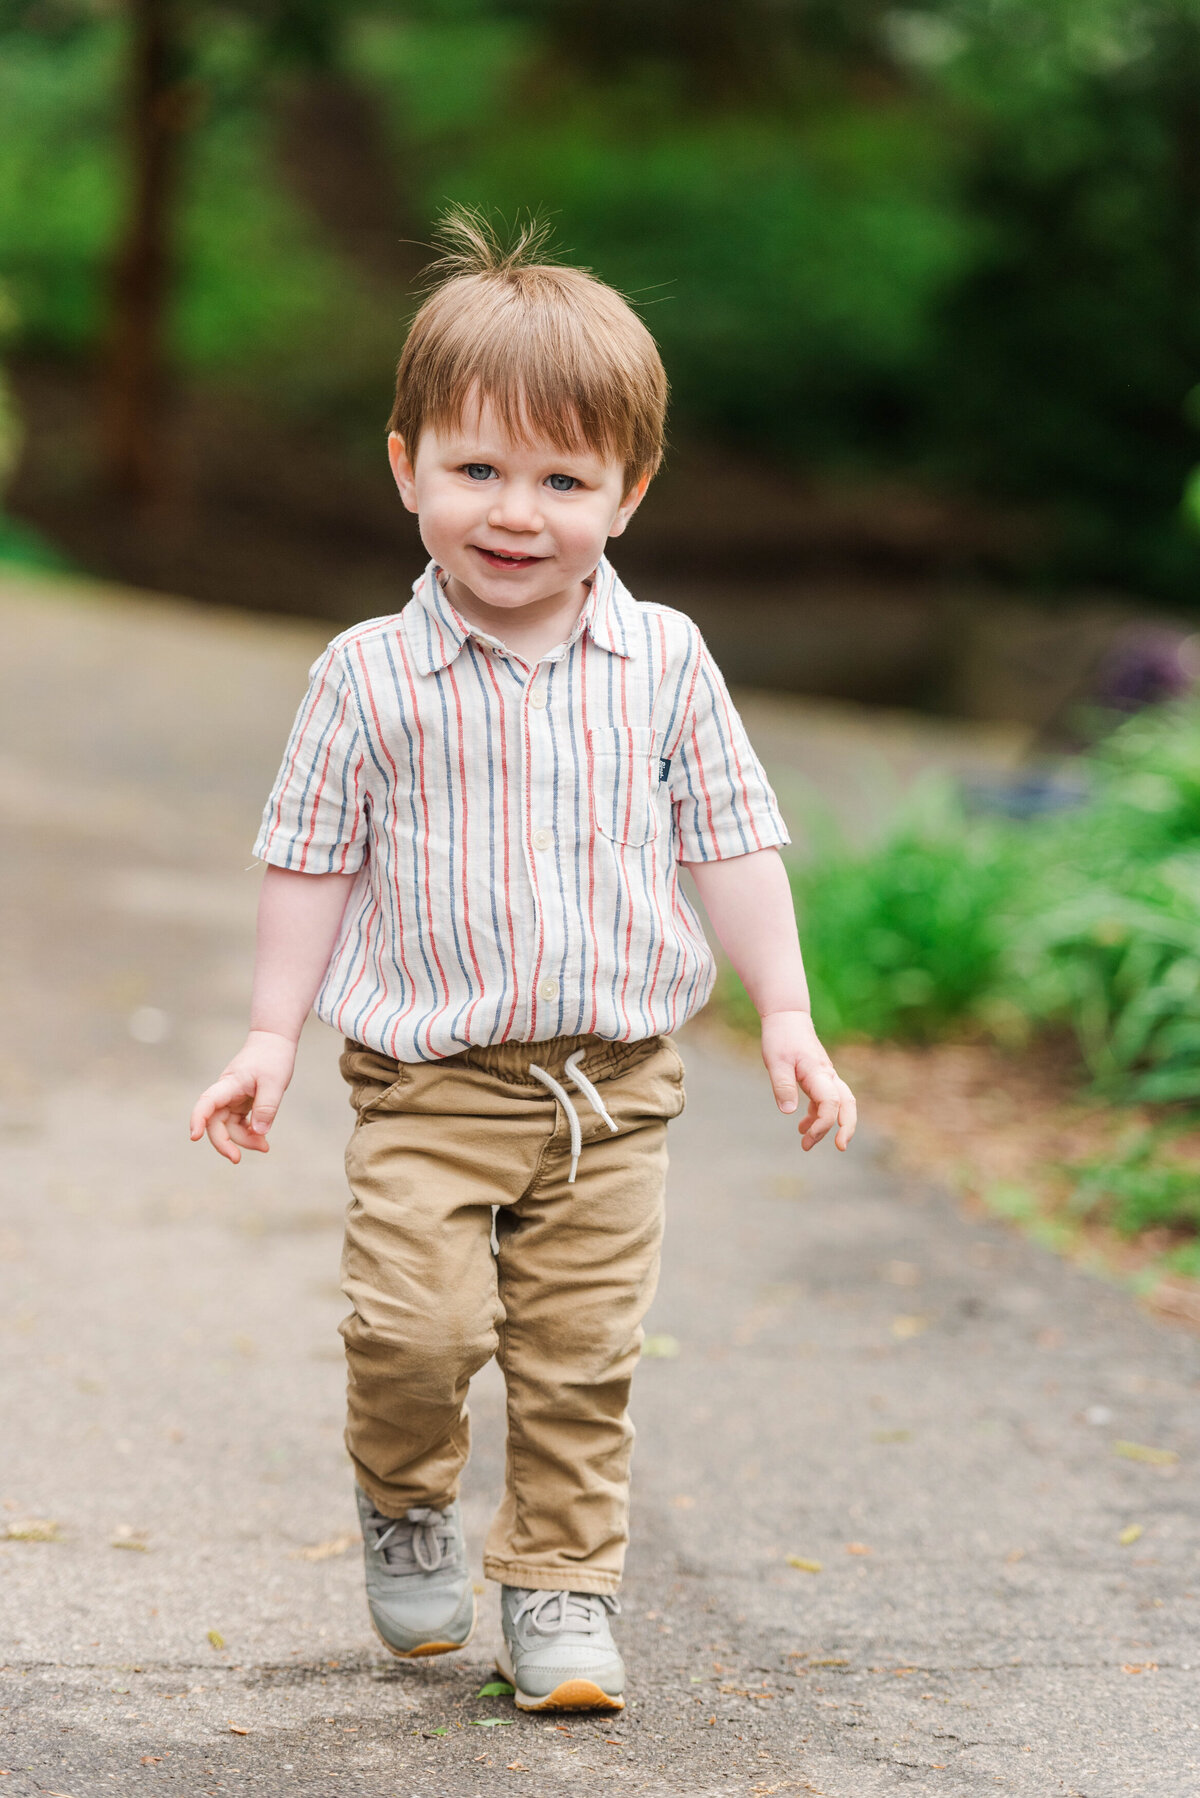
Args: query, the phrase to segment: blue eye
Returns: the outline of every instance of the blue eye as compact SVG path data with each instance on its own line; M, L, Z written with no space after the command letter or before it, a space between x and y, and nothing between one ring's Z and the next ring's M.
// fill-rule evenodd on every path
M548 476L548 483L554 491L564 493L572 490L580 484L575 477L557 473Z
M469 463L464 466L464 471L472 481L485 481L492 477L496 471L491 465L480 463Z

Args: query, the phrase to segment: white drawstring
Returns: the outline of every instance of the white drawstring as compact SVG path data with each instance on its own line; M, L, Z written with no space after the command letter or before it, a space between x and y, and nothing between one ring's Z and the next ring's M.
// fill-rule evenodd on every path
M568 1184L574 1185L582 1147L582 1132L577 1112L566 1089L545 1070L536 1064L529 1064L529 1073L544 1085L561 1107L566 1117L570 1134L571 1160ZM613 1134L618 1132L618 1127L608 1111L595 1085L583 1074L578 1066L587 1051L580 1049L567 1058L563 1072Z
M598 1090L578 1065L583 1059L585 1051L581 1049L576 1051L567 1059L564 1069L567 1076L587 1100L612 1133L617 1133L618 1127L608 1111Z

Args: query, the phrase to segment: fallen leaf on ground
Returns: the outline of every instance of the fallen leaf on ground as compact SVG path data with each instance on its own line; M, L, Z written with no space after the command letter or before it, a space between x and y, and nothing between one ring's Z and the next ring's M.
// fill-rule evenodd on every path
M655 1334L645 1338L642 1345L641 1354L643 1358L676 1358L680 1352L680 1344L677 1338L669 1334Z
M1119 1543L1123 1546L1130 1546L1141 1538L1144 1532L1142 1525L1134 1523L1127 1526L1120 1531L1118 1538Z
M1119 1457L1151 1465L1164 1466L1177 1464L1180 1458L1177 1451L1157 1448L1127 1441L1115 1441L1112 1446L1112 1452Z
M215 1629L211 1629L207 1631L207 1639L212 1648L217 1650L224 1649L226 1645L225 1640L221 1633Z
M1145 1663L1131 1663L1123 1664L1122 1671L1127 1674L1138 1674L1158 1671L1158 1664L1153 1662Z
M245 1736L251 1732L247 1726L242 1726L230 1721L228 1725L229 1731L236 1735Z
M893 1318L891 1327L893 1335L899 1340L906 1340L920 1334L928 1328L930 1319L923 1315L899 1315Z
M150 1553L148 1543L133 1536L118 1535L111 1540L111 1547L145 1553Z
M478 1696L512 1695L514 1688L510 1682L500 1679L495 1679L486 1683L479 1689Z
M342 1555L359 1541L359 1537L356 1533L346 1532L317 1543L305 1546L293 1551L293 1558L297 1558L310 1562L318 1562Z
M501 1727L512 1726L513 1720L491 1717L471 1720L471 1726L478 1727Z
M845 1545L845 1552L850 1555L863 1556L870 1555L874 1552L869 1546L859 1542L850 1542Z
M792 1567L810 1574L816 1574L822 1571L823 1564L819 1561L805 1558L794 1554L787 1554L786 1563Z
M844 1657L833 1657L813 1660L809 1664L811 1668L828 1668L849 1666L849 1660Z
M529 1770L526 1765L518 1761L506 1764L506 1770L514 1770L525 1771Z
M448 1734L448 1730L444 1725L433 1729L422 1732L426 1737L440 1737Z
M141 1765L150 1765L160 1763L163 1757L156 1755L145 1755L141 1757Z
M52 1542L60 1540L60 1525L56 1520L35 1518L28 1518L10 1523L5 1532L6 1539L33 1542Z

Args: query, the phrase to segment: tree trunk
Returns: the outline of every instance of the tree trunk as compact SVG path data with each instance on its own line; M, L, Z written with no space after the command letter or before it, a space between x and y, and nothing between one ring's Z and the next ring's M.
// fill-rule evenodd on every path
M180 133L186 121L186 91L182 82L174 0L129 0L131 31L128 91L129 202L125 226L112 270L110 312L102 354L100 388L101 472L108 491L134 504L151 504L164 498L170 483L163 428L166 379L165 327L171 280L171 217L178 179Z

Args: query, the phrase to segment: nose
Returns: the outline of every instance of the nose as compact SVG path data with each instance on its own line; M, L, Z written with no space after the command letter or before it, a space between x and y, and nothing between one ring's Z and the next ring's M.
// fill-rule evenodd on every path
M491 528L531 534L539 533L545 528L535 489L527 483L506 481L500 485L489 510L487 522Z

